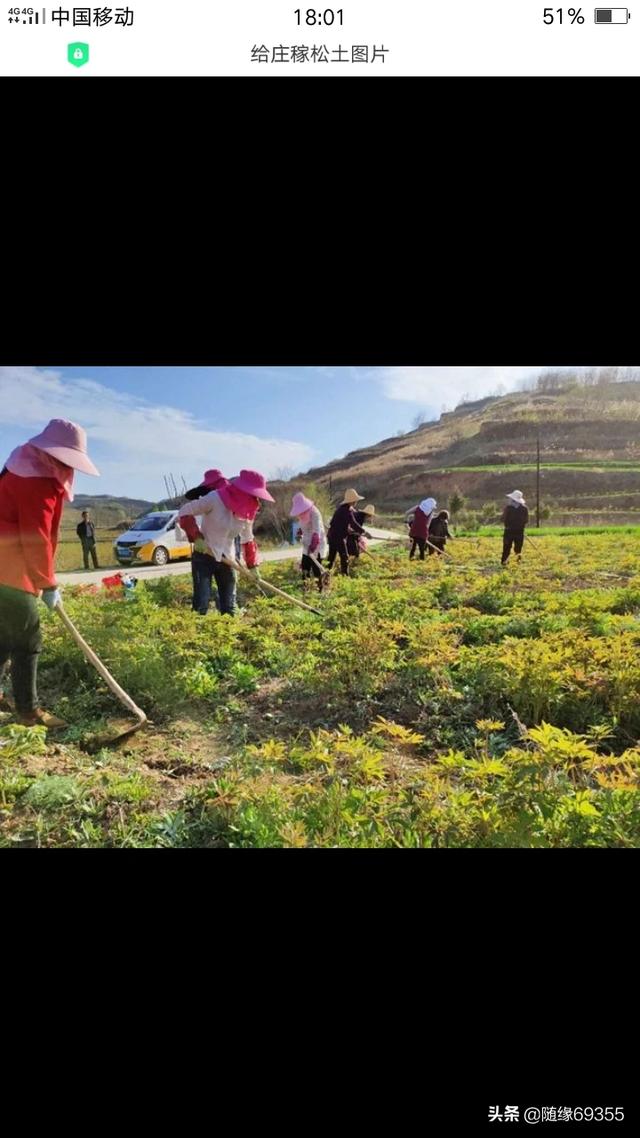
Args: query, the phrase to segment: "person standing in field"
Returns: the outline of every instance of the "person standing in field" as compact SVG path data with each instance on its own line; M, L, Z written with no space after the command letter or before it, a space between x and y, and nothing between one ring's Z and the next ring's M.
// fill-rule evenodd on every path
M297 519L298 527L297 533L301 535L302 547L301 572L307 581L312 573L316 579L319 591L321 591L329 576L328 572L323 572L320 564L326 552L326 540L323 520L320 512L314 501L308 498L301 492L297 492L293 498L290 513L291 518Z
M505 565L508 560L512 546L519 561L520 560L524 539L524 531L529 519L529 515L525 500L521 491L516 490L506 495L507 503L502 514L502 519L504 526L502 559L500 564Z
M214 560L208 551L207 543L199 527L197 518L192 516L184 516L179 519L182 528L193 546L191 562L193 593L192 600L192 610L204 616L209 612L212 589L212 578L214 574ZM205 472L202 483L186 492L185 497L190 501L195 501L228 483L219 469L212 469ZM219 599L215 602L219 609Z
M233 478L194 501L189 501L180 507L177 519L182 526L182 519L191 516L200 518L199 525L210 561L208 567L217 585L220 613L234 616L236 608L236 571L222 559L235 560L235 537L240 536L246 566L257 573L259 558L258 548L253 535L253 522L259 509L261 500L273 502L273 496L268 492L265 477L256 471L241 470L239 476Z
M452 539L453 537L448 528L449 512L446 510L442 510L432 518L429 527L429 556L438 552L443 555L447 539Z
M426 544L429 539L429 530L430 522L437 504L435 499L430 497L421 501L415 508L413 512L413 520L410 526L409 535L412 541L409 559L413 559L417 547L420 553L420 559L424 561Z
M329 547L328 570L332 569L336 556L339 556L342 575L348 575L349 569L347 539L350 534L369 536L356 519L354 508L356 502L363 500L354 488L346 489L342 502L335 511L331 519L327 536Z
M91 556L94 568L98 569L95 534L95 527L93 523L89 518L88 510L82 511L82 520L76 528L76 532L81 541L85 570L89 570L89 556Z
M64 721L38 707L37 670L42 640L37 600L39 596L51 611L61 600L53 569L63 503L73 501L73 481L76 470L97 476L99 472L87 455L87 435L82 427L70 421L53 418L42 432L12 452L0 474L0 672L11 659L11 674L17 722L25 726L43 725L50 728L67 726Z

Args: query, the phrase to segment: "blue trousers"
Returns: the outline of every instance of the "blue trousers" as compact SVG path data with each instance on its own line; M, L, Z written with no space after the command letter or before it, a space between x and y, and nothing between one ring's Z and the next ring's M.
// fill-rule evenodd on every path
M209 610L212 593L212 579L215 579L217 591L216 606L221 613L231 615L235 614L236 600L236 575L233 569L208 554L194 551L191 562L193 586L193 596L192 609L202 615L206 615Z

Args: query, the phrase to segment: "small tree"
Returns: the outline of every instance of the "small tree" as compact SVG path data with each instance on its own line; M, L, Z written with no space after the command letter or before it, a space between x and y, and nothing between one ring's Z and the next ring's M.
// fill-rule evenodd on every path
M295 470L289 466L283 466L276 469L275 473L273 476L273 480L277 481L288 482L295 476Z
M449 499L449 508L451 513L454 518L463 508L465 504L465 499L456 487Z
M457 520L459 528L471 532L475 532L479 529L480 523L480 517L475 511L469 510L462 510L459 514Z

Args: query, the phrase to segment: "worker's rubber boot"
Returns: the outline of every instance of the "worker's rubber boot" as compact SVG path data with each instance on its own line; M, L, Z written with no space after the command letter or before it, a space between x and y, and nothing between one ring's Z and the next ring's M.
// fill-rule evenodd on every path
M63 720L50 713L40 708L31 712L19 714L16 717L17 723L24 726L44 726L50 729L57 729L67 727L68 724Z

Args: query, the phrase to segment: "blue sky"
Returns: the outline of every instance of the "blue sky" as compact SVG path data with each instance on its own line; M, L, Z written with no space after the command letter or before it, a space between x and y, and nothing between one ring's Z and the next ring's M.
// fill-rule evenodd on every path
M205 468L219 466L228 476L247 466L273 477L285 467L297 473L410 428L418 411L436 419L444 407L453 408L463 397L478 398L501 389L511 391L525 378L547 369L540 367L357 368L277 367L254 368L70 367L54 365L46 368L22 367L0 368L0 463L15 446L38 432L52 416L80 422L88 432L90 453L101 472L100 479L76 476L76 491L142 497L154 501L164 496L163 474L172 472L179 485L182 475L189 486L199 482Z

